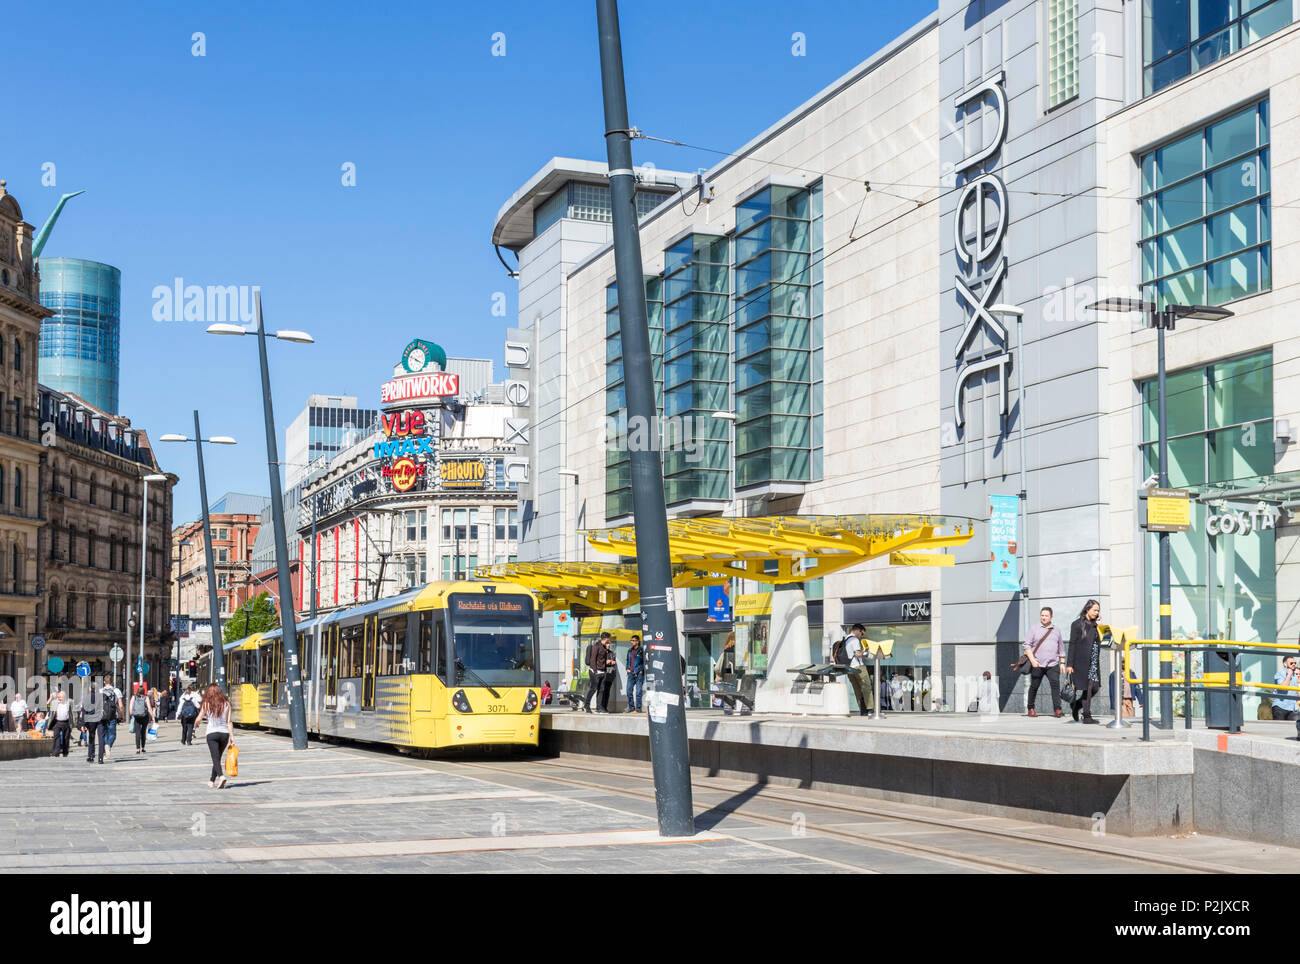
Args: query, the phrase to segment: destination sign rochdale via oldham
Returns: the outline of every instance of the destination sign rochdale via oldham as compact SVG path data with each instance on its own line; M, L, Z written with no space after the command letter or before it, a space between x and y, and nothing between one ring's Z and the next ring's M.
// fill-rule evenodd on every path
M437 372L429 372L397 378L382 384L381 399L383 405L425 399L455 396L459 394L459 377L457 373Z

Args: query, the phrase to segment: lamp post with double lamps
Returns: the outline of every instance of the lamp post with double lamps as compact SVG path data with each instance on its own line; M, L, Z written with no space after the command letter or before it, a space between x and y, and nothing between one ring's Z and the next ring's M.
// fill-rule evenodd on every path
M145 648L145 619L146 573L147 559L148 487L150 482L159 483L167 483L167 476L154 473L143 476L141 557L140 562L141 577L140 582L140 606L137 616L139 623L139 651L137 665L137 683L143 683L143 667ZM128 631L127 637L126 672L129 676L132 667L131 654L131 636Z
M262 390L268 467L280 597L284 600L294 599L288 562L287 540L266 345L260 290L255 292L256 327L251 331L235 324L213 324L206 329L209 334L240 335L252 334L257 336ZM281 613L290 724L294 750L307 749L306 717L293 605L281 606ZM312 344L315 340L306 332L294 330L281 330L274 333L276 340Z
M194 442L196 446L197 465L199 480L203 523L205 535L204 540L210 615L212 631L213 661L217 681L224 692L227 688L224 663L221 653L220 611L215 568L212 529L210 522L202 446L203 442L231 445L236 444L236 440L228 436L216 436L206 439L202 437L199 420L199 412L194 410L195 437L191 438L178 434L165 434L159 437L162 442Z
M1231 317L1234 313L1227 308L1197 305L1171 305L1161 308L1153 301L1124 298L1108 298L1088 306L1093 311L1142 312L1147 327L1154 327L1157 332L1157 376L1158 486L1168 488L1168 455L1165 330L1174 330L1176 321L1182 319L1218 321ZM1168 531L1158 533L1159 563L1159 639L1168 641L1172 636L1172 620L1170 574L1170 554ZM1159 728L1171 729L1173 725L1173 691L1167 684L1161 690ZM1160 679L1172 678L1171 651L1161 649ZM1150 712L1147 694L1142 694L1148 705L1144 713ZM1117 706L1115 711L1118 719L1122 711ZM1189 705L1184 711L1190 715L1191 709ZM1142 658L1145 665L1146 655L1144 651ZM1188 665L1184 672L1191 672Z

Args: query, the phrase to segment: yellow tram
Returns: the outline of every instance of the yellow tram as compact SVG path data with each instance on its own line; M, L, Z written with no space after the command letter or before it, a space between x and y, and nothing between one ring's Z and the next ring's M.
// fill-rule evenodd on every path
M537 745L539 725L537 607L532 593L516 585L502 582L453 581L435 583L391 597L295 624L308 729L313 735L427 749L490 745ZM282 632L277 629L261 634L256 643L257 722L264 727L288 732L289 721Z
M258 682L259 677L258 660L260 643L263 633L254 633L247 637L224 645L225 672L228 696L231 702L231 723L244 726L258 726L259 720Z

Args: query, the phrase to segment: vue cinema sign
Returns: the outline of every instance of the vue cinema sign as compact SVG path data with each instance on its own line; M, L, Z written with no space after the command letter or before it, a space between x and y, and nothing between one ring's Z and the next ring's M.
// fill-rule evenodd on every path
M956 174L964 179L954 214L953 242L959 272L954 283L966 320L955 350L957 372L954 390L955 423L959 430L965 427L963 391L972 378L987 372L997 371L1002 418L1008 414L1008 372L1011 362L1007 329L989 309L999 303L997 296L1009 266L1001 247L1008 227L1008 193L999 175L985 169L985 165L999 153L1007 135L1008 107L1004 89L1005 73L1001 72L958 95L954 106L959 113L974 104L990 103L996 114L996 133L986 146L969 151L956 167ZM979 330L986 328L999 347L976 357L970 357Z

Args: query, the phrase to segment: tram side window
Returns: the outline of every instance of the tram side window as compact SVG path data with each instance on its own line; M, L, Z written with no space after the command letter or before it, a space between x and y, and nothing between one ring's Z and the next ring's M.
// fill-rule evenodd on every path
M340 678L354 678L362 676L363 646L363 624L358 624L344 628L340 632L340 642L341 646L339 672Z
M273 652L269 643L262 651L260 682L264 684L268 684L272 682L273 661L271 657Z
M436 624L434 655L434 671L444 683L449 683L446 631L446 624L445 619L439 619Z
M431 662L432 625L433 617L431 612L420 613L418 628L418 642L416 658L416 672L422 674L432 673Z
M381 649L379 661L379 675L402 675L406 673L405 655L408 626L408 618L406 613L385 619L381 624Z

